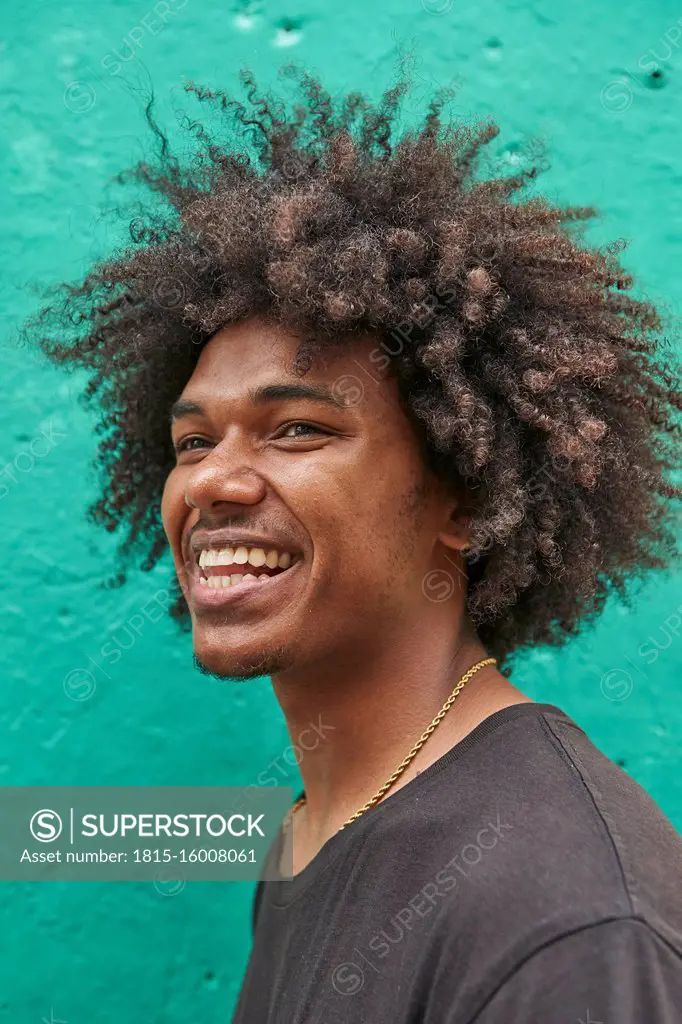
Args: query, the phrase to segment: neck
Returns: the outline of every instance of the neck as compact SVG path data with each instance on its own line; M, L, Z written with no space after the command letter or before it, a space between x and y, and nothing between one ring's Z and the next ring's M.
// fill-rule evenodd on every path
M439 629L431 637L418 630L398 630L394 636L383 635L379 647L348 650L323 664L289 670L271 680L297 754L306 797L305 818L307 831L321 840L334 832L383 785L434 718L464 672L488 655L470 625L463 620L456 631ZM411 779L495 710L527 699L491 665L480 669L466 684L449 711L387 796Z

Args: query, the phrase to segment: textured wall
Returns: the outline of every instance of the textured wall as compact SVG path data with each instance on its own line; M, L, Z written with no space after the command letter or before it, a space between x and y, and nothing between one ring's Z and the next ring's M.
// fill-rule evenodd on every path
M33 287L76 276L121 235L113 210L120 197L109 179L148 150L138 86L152 81L167 125L178 108L196 110L181 88L185 78L232 88L240 66L247 63L266 81L284 59L299 57L323 74L332 92L361 87L374 93L392 78L397 42L412 48L417 86L414 105L436 84L462 79L455 113L495 116L500 121L499 158L511 163L529 135L547 134L551 167L539 185L559 201L598 205L604 216L587 234L596 243L633 239L622 259L639 277L642 291L677 311L682 232L680 7L671 0L572 5L524 0L351 0L330 6L321 0L279 0L251 6L204 0L77 0L30 0L12 6L0 48L2 180L3 364L7 387L2 407L3 464L0 509L6 553L1 565L3 616L0 783L247 784L275 758L284 784L297 782L283 755L289 740L266 681L227 685L201 676L192 669L190 645L162 618L132 635L125 623L166 583L166 568L133 577L125 590L99 591L97 582L112 569L113 540L86 526L82 513L96 486L89 462L96 445L89 418L76 403L79 381L43 367L13 344L14 330L36 303ZM0 1019L22 1022L146 1022L218 1024L228 1019L248 951L251 885L195 882L173 898L138 883L0 885L5 952L0 963ZM516 673L516 681L533 696L564 706L611 757L620 759L682 829L682 706L680 702L682 589L678 579L653 578L629 609L610 607L599 627L562 654L538 652ZM52 438L47 453L31 462L29 445L44 432ZM107 640L122 654L115 664L101 655Z

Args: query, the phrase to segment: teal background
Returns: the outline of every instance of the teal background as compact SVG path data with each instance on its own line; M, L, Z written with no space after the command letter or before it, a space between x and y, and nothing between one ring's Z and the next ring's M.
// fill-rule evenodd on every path
M5 27L0 44L3 368L6 387L1 408L4 470L0 513L5 555L0 566L3 616L0 784L249 784L266 769L284 785L298 784L285 727L266 680L228 685L199 675L192 667L190 637L180 637L165 616L131 632L129 621L168 581L168 564L131 576L124 590L101 590L98 583L113 572L114 539L89 527L82 516L95 491L93 419L77 403L80 379L62 375L16 345L16 329L39 302L34 289L77 276L124 235L114 209L122 197L109 179L152 149L142 116L142 89L151 81L159 99L159 118L172 131L178 109L197 115L197 104L181 90L184 79L234 89L239 66L248 64L266 84L282 62L296 57L321 74L333 94L360 87L374 95L395 75L397 44L411 49L417 89L409 104L415 114L432 87L462 79L452 113L499 120L498 159L511 167L530 135L545 134L551 166L538 185L558 202L598 206L604 215L587 232L594 244L633 240L620 259L638 276L640 290L678 316L682 231L680 7L672 0L574 5L524 0L349 0L331 6L317 0L276 0L256 6L193 0L170 2L164 25L148 0L31 0L15 6L4 0ZM0 884L4 953L0 961L0 1019L22 1022L216 1024L228 1021L248 954L251 884L194 882L172 897L145 883ZM628 608L610 605L598 626L563 652L536 652L517 667L514 679L530 696L562 705L610 757L620 760L682 830L681 586L678 577L653 576ZM26 453L33 441L52 429L55 444L32 464ZM101 655L107 641L121 653L115 664Z

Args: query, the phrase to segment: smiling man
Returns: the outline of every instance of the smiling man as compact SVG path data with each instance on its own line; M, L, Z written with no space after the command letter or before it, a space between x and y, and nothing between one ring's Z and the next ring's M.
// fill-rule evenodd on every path
M193 615L194 650L200 665L227 677L247 677L266 672L284 684L293 668L296 692L339 674L357 677L344 686L358 686L377 656L381 665L387 648L393 652L385 696L396 687L395 677L413 656L414 635L403 635L407 625L425 641L426 631L447 634L452 612L436 587L439 581L451 589L456 571L461 589L466 577L460 551L466 535L451 492L426 469L417 438L400 405L396 381L370 377L366 390L343 392L351 383L351 370L369 366L377 338L348 339L346 347L307 373L305 384L297 374L298 336L256 317L221 330L205 345L193 374L172 411L172 433L177 462L166 480L162 506L163 521ZM426 590L425 567L434 574L434 599ZM375 684L364 699L380 700Z
M141 164L134 173L170 204L131 224L132 248L103 263L37 319L43 349L56 361L88 367L94 375L87 394L104 409L99 455L108 483L90 512L110 530L129 523L124 552L146 548L143 568L151 569L169 545L180 590L172 614L192 631L195 662L203 672L231 680L269 674L294 744L323 721L322 741L307 745L300 766L304 787L270 852L274 870L293 855L293 872L257 886L254 941L234 1024L502 1024L543 1021L673 1024L682 1006L682 843L671 825L640 787L603 755L557 705L532 702L510 679L514 656L537 645L561 645L597 616L611 590L622 593L629 576L672 564L678 554L672 509L682 399L672 358L659 354L657 310L625 293L633 283L620 265L578 242L571 229L594 212L511 197L535 176L532 167L508 179L476 180L478 151L497 134L494 124L467 130L442 123L440 95L419 129L397 131L403 82L373 106L357 93L335 105L315 79L301 75L304 103L293 108L259 94L247 74L248 108L224 95L191 88L251 138L251 148L216 139L193 121L202 148L192 166L181 167L149 113L161 146L157 165Z

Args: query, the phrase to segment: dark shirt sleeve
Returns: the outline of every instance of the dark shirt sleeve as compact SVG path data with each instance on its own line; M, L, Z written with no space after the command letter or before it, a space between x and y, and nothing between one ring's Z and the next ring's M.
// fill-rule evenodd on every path
M501 985L470 1024L543 1024L561 1022L567 1024L680 1024L682 1020L682 955L647 924L639 919L629 918L605 922L565 936L543 947L527 960Z

